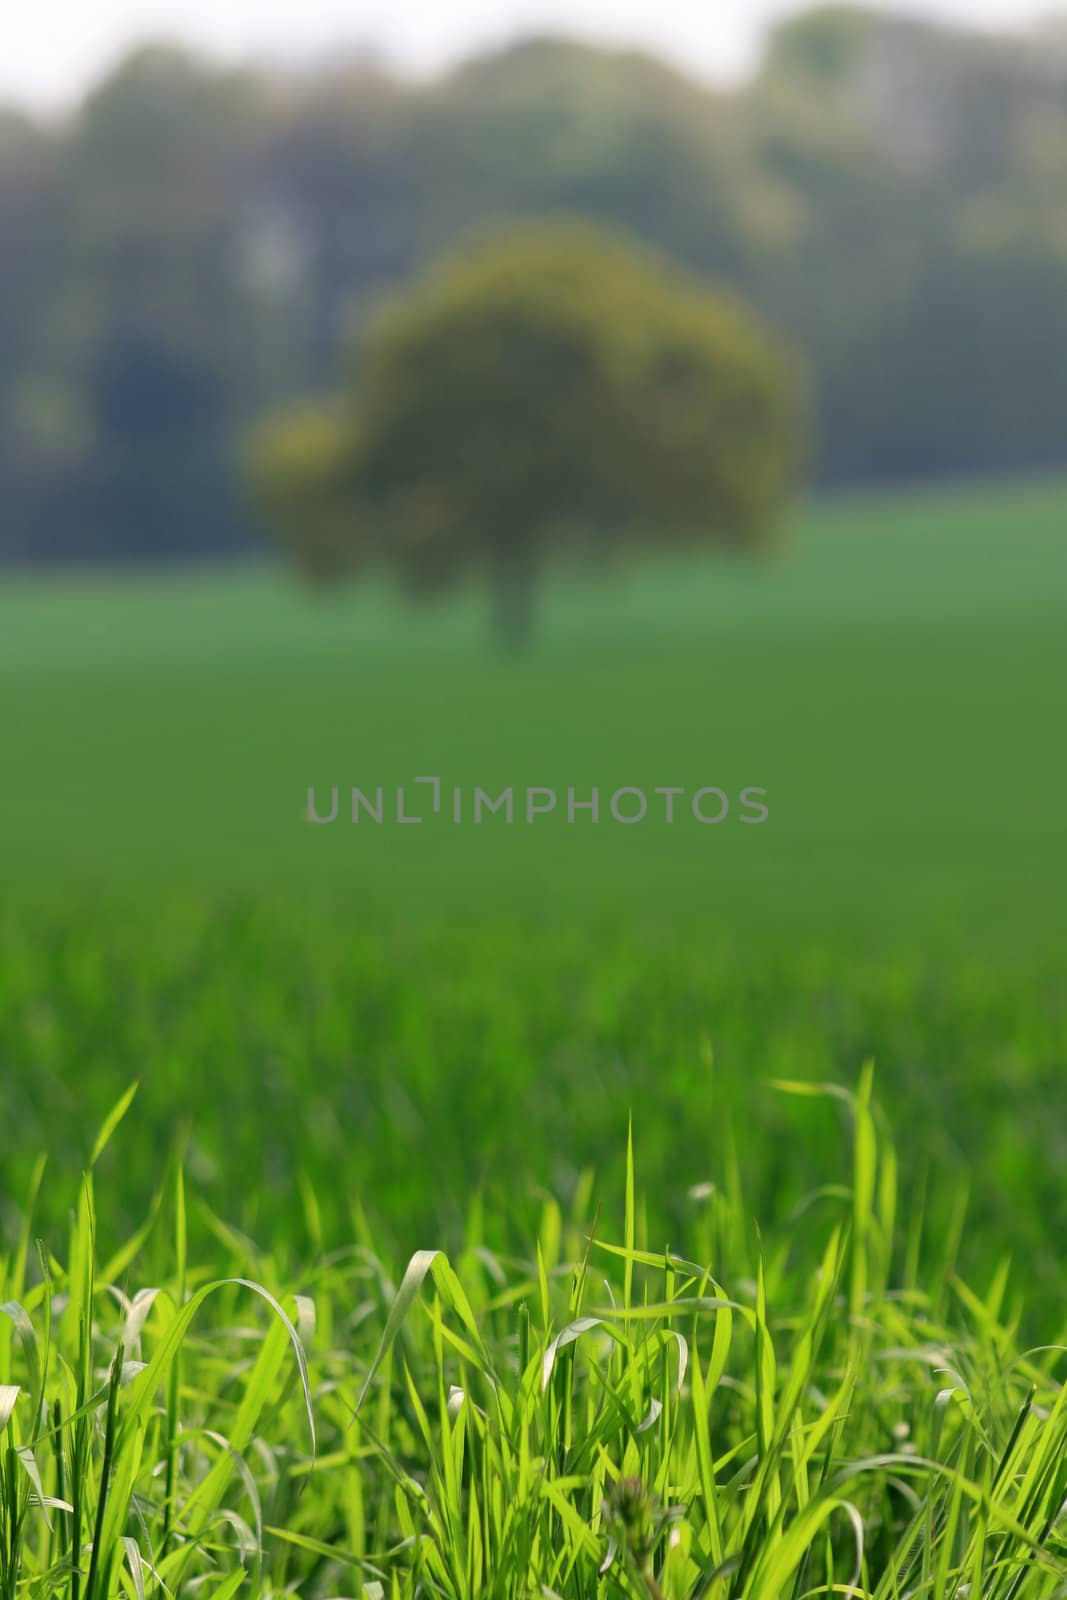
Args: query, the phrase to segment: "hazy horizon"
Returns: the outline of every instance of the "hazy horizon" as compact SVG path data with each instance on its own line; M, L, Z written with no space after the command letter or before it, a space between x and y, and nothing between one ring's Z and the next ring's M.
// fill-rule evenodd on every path
M314 64L345 50L368 49L396 70L423 76L446 68L464 57L536 32L554 32L593 42L653 51L700 77L727 79L743 74L754 62L765 30L781 17L811 8L792 0L719 0L713 11L701 0L679 0L668 12L647 0L431 0L415 0L400 9L382 0L319 0L311 7L299 0L228 0L223 11L215 0L98 0L88 9L81 0L40 0L8 20L0 73L0 98L37 110L59 110L72 103L130 47L147 38L167 38L232 59L257 57ZM883 8L976 28L1025 28L1059 9L1035 0L915 0Z

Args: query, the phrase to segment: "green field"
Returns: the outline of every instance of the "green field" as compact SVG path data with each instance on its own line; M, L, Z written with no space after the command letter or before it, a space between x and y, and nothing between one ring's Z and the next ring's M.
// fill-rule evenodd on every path
M342 1596L413 1595L655 1595L615 1477L638 1477L683 1530L652 1559L665 1595L761 1599L819 1593L1046 1596L1063 1593L1064 1395L1056 1356L1021 1352L1062 1338L1067 1141L1067 484L1048 482L819 503L799 519L777 561L760 570L713 561L654 564L601 580L566 574L546 584L534 649L512 660L493 654L477 594L420 615L378 589L315 599L270 569L9 580L0 596L0 671L5 757L0 924L0 1301L24 1302L36 1336L0 1317L0 1432L6 1383L21 1385L8 1439L36 1450L46 1499L84 1498L47 1533L23 1459L0 1451L0 1600L38 1593L88 1600L138 1592L127 1536L150 1543L162 1593ZM427 820L310 826L306 790L395 788L431 774L465 790L614 790L765 788L767 823L607 819ZM247 1290L217 1290L178 1350L174 1301L224 1275L254 1279L281 1297L304 1342L321 1458L308 1492L309 1441L294 1339ZM410 1253L431 1246L453 1261L414 1295L397 1345L388 1312ZM134 1079L140 1091L94 1167L95 1205L78 1183L102 1119ZM127 1359L155 1363L116 1395L109 1457L106 1389L123 1315ZM861 1087L860 1100L782 1095L776 1079ZM601 1332L563 1344L542 1384L551 1339L582 1314L601 1316ZM107 1286L166 1288L143 1323ZM117 1474L98 1534L110 1565L88 1572L96 1511L108 1473ZM864 1552L857 1567L843 1485L853 1482ZM590 1232L625 1249L580 1269ZM711 1437L702 1434L696 1361L711 1395ZM36 1236L58 1295L51 1330ZM628 1199L627 1129L632 1116L638 1186ZM613 1520L623 1555L598 1577Z
M683 920L701 935L786 948L847 938L880 953L893 944L912 952L957 935L969 950L1040 952L1064 928L1066 758L1061 693L1067 670L1067 487L1056 484L824 505L800 521L776 565L760 570L709 563L635 569L609 583L558 581L543 595L541 635L527 658L501 662L487 645L481 598L413 616L377 590L314 601L271 571L7 583L0 605L7 779L4 794L5 877L20 898L93 886L288 893L340 903L364 928L380 915L445 923L494 913L588 926L602 920L673 936ZM647 822L631 828L552 818L508 830L501 817L473 826L307 828L301 821L308 784L393 788L426 773L463 788L544 785L609 794L620 785L765 786L771 815L766 827L665 825L658 801Z
M291 1184L302 1163L336 1162L390 1227L455 1225L474 1185L499 1173L565 1190L579 1170L616 1161L631 1105L655 1161L674 1151L685 1181L704 1179L717 1107L732 1106L750 1133L755 1204L807 1186L809 1153L784 1150L759 1079L772 1075L852 1078L866 1056L877 1059L882 1098L922 1124L915 1162L988 1163L999 1181L975 1187L1011 1237L1043 1233L1060 1153L1059 1120L1039 1113L1062 1090L1067 916L1067 743L1062 736L1067 654L1067 486L1057 482L819 504L795 525L776 564L763 570L714 562L635 569L606 584L563 577L543 594L541 635L526 657L501 660L487 642L481 596L414 614L380 591L311 597L271 570L10 582L0 602L6 741L2 995L17 1119L0 1131L0 1152L19 1172L44 1144L76 1171L86 1127L136 1077L152 1160L127 1152L119 1201L147 1204L161 1138L193 1118L208 1195L232 1221L291 1215ZM392 790L437 773L445 786L444 813L415 825L304 821L307 786ZM670 826L654 788L765 787L768 821L701 826L682 802ZM519 816L468 820L477 786L516 789ZM648 818L630 827L610 820L608 797L624 784L649 792ZM531 784L558 790L557 812L525 822L521 794ZM564 815L566 788L601 791L602 819ZM262 1147L281 1194L244 1182ZM447 793L462 788L467 820L453 823ZM657 1199L664 1225L678 1213L674 1195Z

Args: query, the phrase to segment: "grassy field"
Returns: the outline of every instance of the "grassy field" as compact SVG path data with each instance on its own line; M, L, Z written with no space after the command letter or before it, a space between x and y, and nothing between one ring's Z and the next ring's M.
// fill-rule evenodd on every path
M343 906L364 928L379 917L445 924L497 915L557 926L627 925L674 937L680 928L787 949L829 939L913 951L957 935L968 952L1040 951L1062 927L1067 750L1060 735L1067 654L1067 486L1055 484L820 506L800 523L776 566L761 571L710 563L637 569L607 585L559 581L543 595L541 635L528 657L501 662L488 646L481 598L414 617L378 591L313 601L272 572L8 583L0 601L0 646L7 766L4 794L5 878L19 895L132 885L137 894L284 892ZM309 828L302 823L307 785L395 789L427 773L460 788L544 785L609 796L619 785L768 789L769 825L665 823L658 800L641 826L568 824L561 811L528 827L452 825Z
M5 746L0 917L0 1339L0 1597L272 1594L576 1596L1035 1595L1061 1594L1066 1391L1057 1354L1025 1351L1064 1338L1067 1123L1067 484L1038 483L822 504L805 514L773 567L690 562L546 585L536 646L515 660L493 655L477 595L413 616L384 591L311 599L270 571L8 580L0 598L0 686ZM307 786L392 790L426 774L465 791L554 787L561 806L533 822L427 816L420 826L306 822ZM765 788L768 822L703 826L685 810L623 827L606 814L615 789ZM601 791L602 821L562 815L567 787ZM138 1095L94 1157L97 1129L135 1079ZM783 1094L778 1079L842 1093ZM306 1394L319 1437L313 1474Z
M848 1594L864 1600L980 1595L991 1600L1055 1600L1067 1580L1062 1510L1067 1487L1067 1403L1062 1344L1028 1349L1019 1336L1020 1301L1003 1264L976 1291L958 1273L959 1229L930 1230L921 1204L899 1192L897 1159L874 1114L869 1070L851 1095L782 1087L821 1109L844 1104L852 1151L788 1223L755 1235L743 1208L738 1167L727 1162L721 1190L705 1192L682 1251L653 1243L630 1150L616 1217L543 1203L536 1220L510 1218L512 1249L497 1249L476 1210L454 1255L419 1250L396 1275L362 1222L349 1248L324 1254L295 1278L280 1254L219 1226L205 1267L187 1252L186 1190L179 1163L164 1175L156 1214L112 1254L99 1254L93 1174L85 1178L61 1261L42 1245L38 1272L27 1278L31 1220L0 1276L0 1591L93 1600L120 1595L391 1597L728 1597L767 1600ZM93 1162L123 1132L120 1101L94 1141Z

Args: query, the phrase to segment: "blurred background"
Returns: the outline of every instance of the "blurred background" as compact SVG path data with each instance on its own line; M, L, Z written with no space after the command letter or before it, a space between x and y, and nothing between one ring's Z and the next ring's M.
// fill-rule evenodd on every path
M5 43L0 120L0 557L9 564L191 559L257 548L240 488L235 444L254 417L337 384L345 350L382 293L402 285L480 224L566 212L608 222L659 248L682 266L734 289L798 346L810 371L818 421L815 479L820 486L870 486L1053 468L1067 463L1067 208L1067 24L1025 6L962 4L908 15L834 8L783 16L777 8L600 7L573 14L581 39L546 33L552 8L408 5L389 21L371 8L208 8L55 5L24 12ZM165 43L146 35L153 22L172 31Z
M1060 894L1064 767L1058 726L1067 580L1067 22L1022 2L910 9L610 6L587 0L562 31L552 6L305 7L49 3L23 12L5 44L0 137L0 634L12 773L5 803L10 878L141 879L150 867L261 890L265 871L395 900L397 885L438 883L437 904L470 909L469 883L504 884L512 907L627 890L654 920L673 922L687 896L724 902L730 919L795 920L813 937L828 901L916 936L933 924L1018 936L1048 927ZM384 301L413 305L442 260L492 228L550 229L562 218L605 226L751 318L751 327L789 352L805 396L803 499L776 494L774 539L750 565L671 543L652 494L641 562L545 563L527 661L506 663L486 649L470 563L437 562L427 541L405 544L405 588L447 593L441 606L412 610L375 565L363 583L302 585L276 557L275 501L289 516L282 551L321 580L352 575L307 556L318 504L299 472L329 452L322 409L360 380L366 337ZM547 877L535 848L426 830L407 843L300 827L307 784L403 783L424 770L453 783L768 785L778 803L758 848L735 837L698 866L656 822L628 841L554 838L562 864ZM465 358L478 337L458 331L495 293L476 278L443 319L459 349L441 363L442 413L393 443L403 476L421 482L447 416L493 414L500 399ZM568 512L562 456L549 454L542 421L563 389L542 349L507 358L531 413L520 480ZM521 513L478 481L482 519L509 525ZM258 438L280 482L257 494L248 451ZM343 486L325 541L357 539ZM413 519L425 521L452 489L432 481ZM618 311L619 345L645 313ZM383 360L403 390L403 351ZM630 500L653 469L634 461Z
M779 802L759 848L721 844L710 881L654 824L627 843L556 840L566 859L550 880L570 899L590 873L672 921L685 895L725 894L731 917L817 916L828 897L919 934L931 921L990 932L1046 927L1057 899L1064 786L1058 724L1067 556L1067 23L1022 2L912 9L610 6L589 0L562 34L552 7L452 5L401 9L51 3L22 12L5 42L0 140L0 634L13 784L5 796L10 875L123 878L183 854L183 872L263 887L264 865L394 898L396 884L436 871L445 900L468 908L470 878L504 879L516 907L547 891L527 849L424 832L404 845L336 830L309 841L299 824L308 783L395 783L440 770L445 782L770 784ZM770 559L747 566L672 548L652 515L639 567L602 560L545 574L531 660L507 669L486 651L469 582L435 609L410 611L384 579L307 590L276 562L270 499L250 492L247 448L264 421L308 414L350 385L375 313L483 230L564 217L606 226L742 306L793 353L810 412L804 447L807 509L795 497ZM446 384L478 416L497 404L469 373ZM437 568L415 543L407 586L434 590ZM526 441L549 494L555 472L535 424ZM314 496L295 496L296 542L314 522ZM417 478L425 445L406 440L401 464Z

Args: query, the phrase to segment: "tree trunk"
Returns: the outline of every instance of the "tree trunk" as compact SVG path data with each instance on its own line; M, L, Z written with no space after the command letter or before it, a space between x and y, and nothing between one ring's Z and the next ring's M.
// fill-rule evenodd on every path
M497 644L509 653L516 653L528 647L533 632L534 612L534 565L524 553L512 551L500 555L495 562L491 575L491 628Z

